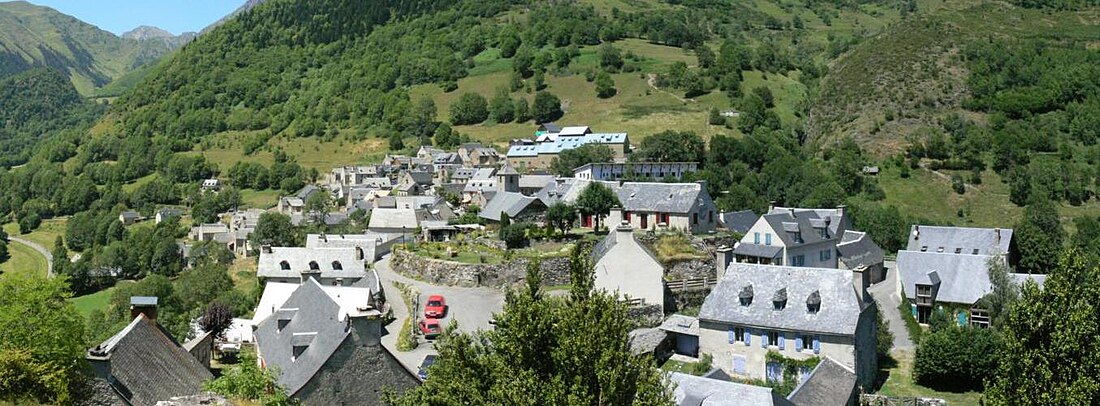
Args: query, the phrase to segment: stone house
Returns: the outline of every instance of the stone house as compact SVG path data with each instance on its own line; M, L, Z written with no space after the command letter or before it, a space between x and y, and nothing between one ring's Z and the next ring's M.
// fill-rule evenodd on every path
M88 350L86 357L93 373L90 396L103 404L116 404L138 406L153 406L172 397L196 395L203 393L203 382L213 379L212 375L192 353L190 349L181 346L157 321L157 297L132 297L130 309L132 321L123 329L100 345ZM204 350L196 347L199 353Z
M835 209L809 209L774 207L766 214L760 217L733 249L737 262L824 268L838 268L837 248L846 230L851 229L851 218L845 206L839 206Z
M464 166L473 167L490 167L497 166L500 161L500 153L493 148L487 147L480 143L467 143L459 146L456 151L461 159Z
M659 181L668 178L679 180L686 174L696 172L699 166L698 162L627 162L619 163L610 162L606 163L590 163L575 169L574 177L578 179L604 181L642 180Z
M304 215L304 206L309 197L316 193L320 193L325 192L315 185L306 185L293 195L281 197L278 203L277 208L279 213L290 216L295 215Z
M867 293L868 279L863 272L833 269L730 263L714 289L707 297L699 313L699 352L713 355L714 365L735 376L772 381L783 381L783 364L775 360L776 356L800 361L816 357L829 357L855 372L859 386L871 388L876 369L876 311L874 302ZM797 378L802 382L811 371L803 370Z
M165 207L156 211L155 216L155 224L159 224L168 220L182 216L182 211L178 209L169 207Z
M257 277L264 281L275 282L296 283L301 281L302 272L318 272L318 280L325 285L348 286L364 283L372 286L374 275L366 271L366 251L352 247L330 248L273 247L261 247L257 270Z
M132 225L144 219L144 217L139 213L135 211L124 211L119 214L118 220L122 225L127 226Z
M255 326L255 337L260 366L267 368L276 368L280 371L278 381L290 396L308 405L359 404L381 404L381 395L385 389L400 393L417 385L417 379L381 344L382 328L382 314L373 302L369 288L323 287L314 274L305 273L301 284L293 286L293 291L282 300L261 301Z
M634 230L628 223L619 225L593 248L591 256L595 265L595 288L617 293L630 299L640 300L642 304L659 306L663 309L665 301L664 266L652 253L635 238Z
M868 233L846 230L837 246L837 255L839 268L851 270L863 268L869 276L870 283L877 283L885 280L886 272L884 264L885 259L883 250L874 242Z
M543 213L545 213L547 207L538 198L526 196L517 192L498 192L493 194L491 199L487 202L479 213L479 217L492 222L500 222L502 213L506 213L512 221L529 221L540 222Z
M619 224L625 222L639 230L650 230L665 229L682 230L692 233L713 233L718 225L717 208L707 190L705 182L680 183L626 182L613 188L622 206L621 210L613 210L607 218L607 224ZM581 222L584 227L592 226L592 216L583 216Z

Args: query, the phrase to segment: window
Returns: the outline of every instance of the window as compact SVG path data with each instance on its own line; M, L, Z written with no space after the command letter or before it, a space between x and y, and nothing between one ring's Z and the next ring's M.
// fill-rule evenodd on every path
M631 212L627 211L623 213L625 214L624 215L625 221L629 222L632 220L632 216Z
M777 301L773 301L773 306L774 310L782 310L784 309L786 304L786 300L775 300Z
M332 269L336 271L340 271L343 270L342 265L339 261L336 261L332 262Z
M979 253L979 249L973 249L972 254L973 255L978 255Z
M800 267L805 265L805 256L803 255L792 255L790 258L790 266Z
M923 252L927 252L928 248L928 246L922 246L920 251Z
M942 247L938 247L937 252L938 253L943 253L944 251L944 247L940 246Z
M768 331L768 345L771 346L779 346L780 335L779 333L774 331L770 331L769 333Z
M714 223L714 212L713 210L708 212L709 223Z
M772 236L770 233L766 233L765 236L765 245L766 245L770 246L772 243Z
M961 254L962 250L962 248L956 248L955 250L955 254Z
M820 230L820 234L821 238L826 239L828 238L828 229L826 228L821 228Z
M760 244L761 242L761 236L759 232L754 232L754 244Z
M920 296L931 296L931 286L925 285L917 285L917 295Z
M320 269L319 266L319 264L315 261L311 261L309 264L309 269L315 271Z
M808 313L813 314L817 314L820 310L820 303L815 303L817 304L807 304L807 307Z
M698 217L698 213L692 213L692 221L693 225L697 225L699 224Z
M285 271L291 269L291 267L287 260L286 262L285 260L280 262L280 269Z
M767 382L775 383L782 382L783 378L783 364L778 362L770 361L766 363L766 378Z
M800 336L800 350L809 351L813 351L813 336L804 334Z

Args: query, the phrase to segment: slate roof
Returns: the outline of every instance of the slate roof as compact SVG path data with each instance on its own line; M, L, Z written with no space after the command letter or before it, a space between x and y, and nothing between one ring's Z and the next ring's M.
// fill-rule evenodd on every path
M507 213L510 217L514 218L525 210L533 205L536 207L545 207L539 199L534 197L529 197L517 192L498 192L487 203L484 208L480 211L479 217L494 221L500 221L501 212Z
M296 197L300 199L305 200L311 195L321 190L316 185L308 184L295 193L294 197Z
M884 253L882 249L878 247L867 233L846 230L841 238L841 242L837 245L838 259L846 265L850 269L855 269L862 266L871 266L884 263Z
M114 379L109 381L114 388L134 406L153 406L158 402L176 396L196 395L202 393L202 383L213 378L212 374L202 366L200 362L178 344L169 333L152 320L141 314L134 318L131 323L111 338L89 351L89 359L100 359L105 355L111 367L110 372Z
M120 217L127 219L128 219L134 220L142 218L140 214L134 211L124 211L120 213Z
M615 231L609 233L598 243L594 246L590 254L591 260L596 263L616 246L621 242L618 240L620 237L620 230L616 229ZM644 244L637 240L637 235L633 233L630 234L634 241L650 258L654 262L660 264L660 262L655 255L646 244Z
M500 170L500 171L497 172L497 176L506 175L520 175L520 173L513 168L510 164L505 163Z
M429 172L419 171L410 171L406 173L411 180L416 183L420 185L431 185L433 182L433 173Z
M452 181L456 181L468 179L472 178L479 170L475 168L463 167L461 168L457 168L451 175Z
M988 262L993 256L911 251L899 251L897 257L897 267L905 295L909 298L916 298L916 284L939 284L935 297L936 301L971 305L993 290L988 277ZM1010 274L1017 283L1021 283L1031 278L1041 285L1045 280L1045 275Z
M624 210L634 212L647 212L676 213L680 214L689 213L696 204L704 200L709 200L709 196L701 183L664 183L642 182L626 182L615 190Z
M814 332L837 335L854 336L861 312L868 308L860 301L852 281L852 273L847 270L731 263L726 273L705 300L698 317L701 320L747 326L790 331ZM784 309L775 311L771 299L780 289L785 289L790 299ZM815 314L809 313L805 302L815 292L819 293L821 300L820 310ZM748 306L741 306L739 296L743 289L750 286L755 295Z
M296 288L287 298L281 306L276 306L276 316L270 316L260 321L255 330L255 336L259 352L266 366L279 368L279 384L284 387L291 396L295 395L324 365L334 352L353 330L348 329L343 306L336 300L315 280L311 279ZM294 345L308 344L307 348L296 358L293 353ZM290 319L280 331L278 327L280 317Z
M321 234L308 234L306 241L306 248L313 249L336 248L353 248L368 245L372 245L380 241L383 242L399 239L401 234L377 233L373 233L369 232L364 234L326 234L323 239Z
M399 229L403 227L411 231L415 229L418 224L416 212L414 209L399 209L377 208L372 211L368 229Z
M570 150L588 144L626 144L628 139L627 133L616 133L604 134L592 133L579 136L565 136L560 134L556 138L546 137L546 141L534 144L520 145L515 145L510 148L507 153L507 157L511 158L520 157L534 157L545 154L558 154L566 150Z
M675 372L669 375L670 380L676 385L673 395L673 399L678 406L788 406L793 404L770 388L730 382L721 380L694 376Z
M541 189L554 182L556 178L552 175L524 175L519 178L519 187L522 189Z
M355 248L312 248L290 247L271 247L269 252L261 249L259 259L257 276L263 278L291 278L300 277L302 271L310 269L310 262L316 262L323 278L361 278L366 276L365 265L363 260L358 259L358 254ZM280 264L285 261L289 265L289 269L284 269ZM334 262L339 262L341 269L336 269Z
M786 214L790 216L793 210L794 215L799 218L808 218L813 226L821 227L827 224L829 229L829 234L832 239L841 235L844 231L852 228L851 219L847 213L841 214L842 210L838 208L824 209L790 208L784 207L773 207L769 214Z
M1013 229L999 229L931 226L914 225L911 228L906 249L910 251L921 251L922 247L928 247L927 252L938 252L942 246L944 253L953 253L960 248L962 254L973 254L973 249L978 249L978 255L1008 254L1013 233ZM1000 236L998 240L998 229Z
M744 210L744 211L721 213L719 216L720 221L723 226L729 230L743 234L748 232L758 219L758 217L752 210Z
M542 124L538 127L538 131L543 131L553 133L557 133L561 131L561 127L555 123L551 122Z
M367 313L363 309L372 308L371 298L372 294L372 286L328 286L318 284L329 298L337 303L340 307L338 314L341 318L346 315L354 315ZM282 309L292 295L302 285L295 283L266 282L262 295L254 312L252 324L257 325L272 315L276 313L278 309ZM316 282L311 280L311 284Z
M821 361L810 374L788 397L796 406L832 406L849 404L856 390L857 378L854 371L826 356Z
M699 336L699 322L698 318L684 315L673 314L658 327L661 330L668 332L695 336Z
M788 208L776 208L761 217L771 228L776 231L776 235L786 247L794 247L839 239L843 232L849 228L850 219L838 216L835 210L794 209ZM823 238L820 232L824 229L828 229L828 238Z
M762 258L776 258L782 250L782 247L774 245L754 244L738 243L732 252L736 255L741 255Z
M630 331L628 335L632 354L637 355L654 353L667 339L667 333L659 329L653 328L642 328Z

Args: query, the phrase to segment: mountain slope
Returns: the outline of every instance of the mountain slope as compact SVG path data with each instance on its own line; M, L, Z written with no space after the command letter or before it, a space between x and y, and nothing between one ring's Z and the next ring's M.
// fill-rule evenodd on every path
M122 39L138 41L140 42L147 41L161 42L165 44L170 48L177 48L191 41L198 35L193 32L187 32L177 36L163 29L156 27L142 25L132 30L125 33L121 36Z
M100 115L102 108L84 100L65 76L58 71L48 68L38 68L0 79L0 168L24 163L28 159L31 147L40 141L52 137L55 133L67 130L78 130L83 126L89 124Z
M19 1L0 3L0 77L24 71L36 67L50 67L66 74L80 93L86 96L93 94L95 90L137 68L156 60L172 51L174 46L161 41L139 41L121 38L77 19L60 13L52 9Z

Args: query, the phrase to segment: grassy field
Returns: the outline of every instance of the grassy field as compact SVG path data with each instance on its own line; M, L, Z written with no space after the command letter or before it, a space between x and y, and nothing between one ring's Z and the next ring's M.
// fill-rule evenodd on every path
M95 310L105 311L109 304L110 299L115 287L113 287L91 294L73 298L70 300L76 307L82 318L87 319L90 314ZM122 281L118 283L133 283L126 281Z
M10 235L25 239L39 244L43 246L48 250L52 250L57 237L64 236L66 229L68 218L56 218L44 220L39 228L28 234L20 235L18 225L14 223L8 223L3 226L4 230Z
M980 405L981 394L977 392L956 393L952 392L942 392L921 386L912 381L911 375L913 359L912 353L904 351L893 351L892 356L896 362L887 369L888 377L877 394L896 397L927 397L945 399L950 406L963 406Z
M349 164L377 162L385 155L386 144L380 139L371 137L361 141L352 140L353 130L346 130L329 142L317 137L302 138L290 137L277 137L268 141L267 148L256 152L252 155L245 155L243 148L244 142L256 132L228 132L214 135L209 142L200 146L190 153L204 156L209 161L217 164L223 173L240 161L248 161L271 165L274 161L273 150L278 149L287 153L306 169L314 168L325 174L334 166Z
M7 261L0 263L0 268L3 272L0 277L22 277L27 275L40 274L46 274L48 265L46 259L33 249L20 243L14 242L8 243L8 249L10 257Z
M270 190L258 191L250 189L241 190L241 200L244 206L252 208L267 209L274 207L278 202L281 192L276 190Z

